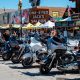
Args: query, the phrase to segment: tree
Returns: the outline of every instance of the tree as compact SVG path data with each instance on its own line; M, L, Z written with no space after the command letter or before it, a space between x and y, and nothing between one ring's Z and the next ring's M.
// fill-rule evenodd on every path
M35 7L40 5L40 0L29 0L29 2L30 2L32 7Z

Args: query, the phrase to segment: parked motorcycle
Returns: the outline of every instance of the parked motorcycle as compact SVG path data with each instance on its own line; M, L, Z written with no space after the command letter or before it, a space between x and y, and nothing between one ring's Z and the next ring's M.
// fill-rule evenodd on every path
M43 74L48 74L52 68L56 68L60 70L64 69L66 65L67 67L66 71L67 70L69 70L67 69L71 66L69 65L74 63L76 59L75 60L75 56L72 51L67 51L67 46L63 46L65 45L61 43L60 45L60 43L56 45L54 44L51 45L51 49L49 51L48 49L48 54L51 54L47 56L48 57L43 60L43 63L40 64L40 72ZM73 69L73 68L72 67L72 69Z
M28 45L29 42L30 44L30 40L26 41L23 41L23 44L19 45L20 46L20 50L17 52L13 53L12 58L11 56L11 61L14 63L20 63L18 62L22 61L22 56L30 51Z
M36 40L35 37L31 37L31 42L29 46L30 51L26 54L24 55L23 55L22 59L22 63L23 67L27 67L32 66L33 63L35 62L39 63L41 61L47 56L46 47L45 46L43 47L40 41Z
M4 42L0 42L0 56L2 56L5 46Z
M12 43L14 42L6 42L5 44L5 48L2 54L2 59L5 60L10 60L10 59L12 56L12 54L18 52L20 47L19 46L17 42Z

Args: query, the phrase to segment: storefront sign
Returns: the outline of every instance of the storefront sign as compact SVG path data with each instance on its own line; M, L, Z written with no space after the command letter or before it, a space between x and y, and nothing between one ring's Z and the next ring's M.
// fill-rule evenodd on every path
M63 21L62 24L63 27L67 27L68 26L68 22L67 21Z
M74 14L71 15L72 20L80 20L80 13L76 13Z
M55 26L60 27L62 26L62 23L61 22L57 22L56 21Z
M73 21L64 21L60 22L56 22L55 25L58 27L71 27L75 26L75 22Z
M33 9L34 8L30 9L29 14L29 22L33 23L33 24L38 22L45 23L49 18L49 9L39 9L37 8Z
M71 27L75 26L75 22L73 21L68 21L68 26Z

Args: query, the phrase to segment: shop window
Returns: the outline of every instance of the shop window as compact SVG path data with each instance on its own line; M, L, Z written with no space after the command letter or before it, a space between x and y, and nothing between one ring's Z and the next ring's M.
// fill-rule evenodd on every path
M59 12L52 12L52 16L55 17L59 17Z

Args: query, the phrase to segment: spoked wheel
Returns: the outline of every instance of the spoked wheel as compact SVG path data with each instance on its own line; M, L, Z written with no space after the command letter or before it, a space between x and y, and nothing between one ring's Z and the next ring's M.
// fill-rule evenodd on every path
M43 74L48 74L52 68L49 68L49 64L41 64L40 67L40 73Z
M11 61L15 64L20 62L21 61L17 58L19 57L15 55L11 57Z
M26 68L31 67L33 63L33 58L29 57L24 59L23 58L22 63L23 67Z

